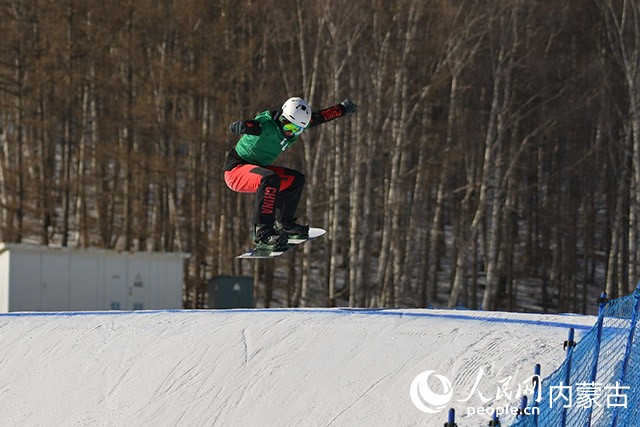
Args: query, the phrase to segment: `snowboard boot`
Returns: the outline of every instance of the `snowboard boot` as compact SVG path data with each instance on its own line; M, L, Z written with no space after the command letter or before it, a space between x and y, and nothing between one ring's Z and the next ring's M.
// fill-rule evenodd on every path
M300 239L309 239L309 226L305 225L297 224L294 219L290 222L284 222L276 221L274 229L278 232L286 234L289 238Z
M251 233L251 239L257 250L258 249L263 249L274 250L285 247L287 246L288 236L275 230L272 225L262 224L255 224Z

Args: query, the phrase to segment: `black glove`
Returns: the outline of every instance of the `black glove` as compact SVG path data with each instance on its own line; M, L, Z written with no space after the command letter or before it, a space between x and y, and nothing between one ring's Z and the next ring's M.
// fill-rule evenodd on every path
M229 129L232 133L237 134L242 134L259 135L261 132L261 127L259 122L255 120L247 120L243 121L235 121L229 125Z
M237 134L242 134L245 126L244 125L243 121L235 121L229 125L229 129L232 133Z
M349 115L356 112L357 111L357 107L351 100L347 98L340 103L344 109L344 116Z

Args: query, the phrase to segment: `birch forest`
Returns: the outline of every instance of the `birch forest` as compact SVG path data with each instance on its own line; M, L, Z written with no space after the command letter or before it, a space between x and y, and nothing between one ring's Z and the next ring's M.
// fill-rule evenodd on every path
M184 308L206 307L207 281L218 275L253 275L256 304L260 306L455 307L490 310L590 312L601 290L616 298L634 291L640 274L640 4L635 0L350 0L297 0L285 2L246 0L1 0L0 5L0 241L138 251L190 252L185 268ZM222 180L224 157L238 138L228 131L228 124L280 106L290 96L302 96L317 110L350 98L358 107L357 113L310 130L276 163L305 172L306 185L297 220L328 230L325 236L275 260L242 262L234 257L250 248L250 212L254 196L229 191Z

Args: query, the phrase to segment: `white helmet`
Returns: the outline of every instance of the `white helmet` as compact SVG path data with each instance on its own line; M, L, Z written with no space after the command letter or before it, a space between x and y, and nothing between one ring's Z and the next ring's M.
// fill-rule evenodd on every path
M305 128L310 124L311 118L311 109L305 100L298 97L292 97L285 101L281 108L282 112L281 117L298 126Z

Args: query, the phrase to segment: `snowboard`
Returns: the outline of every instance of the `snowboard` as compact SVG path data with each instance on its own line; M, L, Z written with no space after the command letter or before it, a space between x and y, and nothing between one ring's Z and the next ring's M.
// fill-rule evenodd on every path
M275 250L254 248L253 250L242 254L236 257L237 258L264 259L269 259L278 257L292 249L310 240L320 237L326 233L325 229L317 228L309 228L309 237L306 239L289 239L287 246Z

